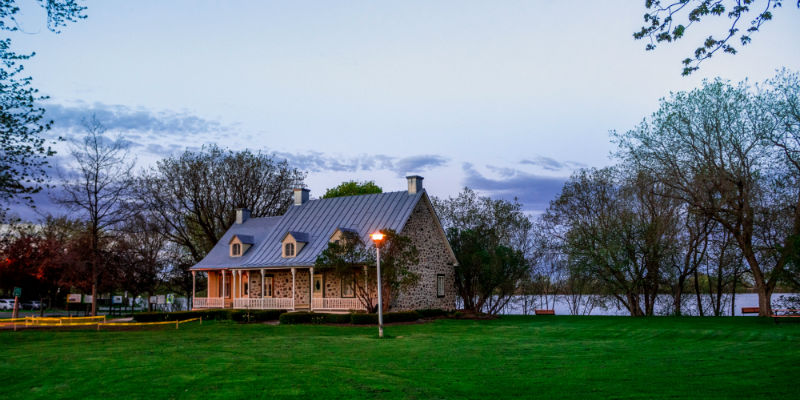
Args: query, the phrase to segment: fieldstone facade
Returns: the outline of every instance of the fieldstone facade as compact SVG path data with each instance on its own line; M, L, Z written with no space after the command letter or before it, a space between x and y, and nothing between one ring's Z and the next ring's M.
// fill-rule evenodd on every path
M438 309L451 310L455 308L456 293L454 279L454 264L456 263L426 195L417 204L403 229L400 233L410 238L419 252L419 264L412 267L412 271L420 276L415 286L406 289L392 298L391 310L395 311L429 309ZM437 275L444 275L444 297L437 297Z

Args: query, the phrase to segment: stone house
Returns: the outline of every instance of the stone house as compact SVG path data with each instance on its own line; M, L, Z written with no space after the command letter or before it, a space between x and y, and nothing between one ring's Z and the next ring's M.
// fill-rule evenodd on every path
M194 297L194 308L276 309L326 311L364 310L358 291L367 286L371 298L375 299L375 264L354 268L352 276L343 278L331 271L314 271L315 260L331 241L338 240L345 231L358 234L366 244L372 244L369 235L382 229L392 229L410 239L419 252L419 264L409 268L420 277L415 284L398 293L392 293L390 308L394 311L436 308L451 310L455 307L454 267L457 261L419 176L408 176L408 191L310 200L308 189L294 189L294 203L282 217L250 218L248 209L237 209L235 222L204 259L191 268L194 279L199 272L207 275L207 297Z

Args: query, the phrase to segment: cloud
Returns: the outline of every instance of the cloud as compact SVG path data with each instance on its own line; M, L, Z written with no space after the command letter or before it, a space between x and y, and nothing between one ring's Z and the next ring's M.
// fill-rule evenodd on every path
M142 107L134 108L122 105L110 105L97 102L90 105L78 103L74 105L50 104L46 105L46 118L54 120L53 128L57 130L78 131L83 131L83 120L89 118L93 115L110 131L135 132L145 132L156 133L160 139L164 135L177 135L182 137L191 134L225 131L229 129L216 121L205 119L187 112L177 112L168 110L154 111Z
M546 170L553 171L557 171L567 169L572 169L579 168L587 166L583 163L572 161L566 161L562 162L549 157L541 156L537 156L531 159L525 159L520 162L522 164L537 166Z
M502 169L500 179L493 179L482 174L469 163L464 163L461 168L465 174L464 185L473 189L489 193L490 195L509 200L517 198L525 210L532 212L543 212L549 204L560 192L567 177L554 177L538 175L511 169Z
M444 165L448 162L447 158L437 155L418 155L401 158L397 158L385 155L360 155L353 157L345 157L329 155L321 152L312 152L303 153L271 152L276 157L285 159L294 167L311 172L323 172L327 171L342 172L370 171L379 170L390 170L395 172L400 176L412 171L420 172Z
M397 160L394 164L394 169L398 174L403 175L410 173L419 172L446 165L447 163L447 159L441 156L435 155L419 155L415 156L407 157Z

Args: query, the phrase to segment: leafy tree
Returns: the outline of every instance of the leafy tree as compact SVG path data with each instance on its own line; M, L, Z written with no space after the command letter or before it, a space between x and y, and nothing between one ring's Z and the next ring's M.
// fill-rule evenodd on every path
M771 104L755 94L746 83L734 85L718 79L688 93L680 92L662 100L659 110L634 130L615 135L621 149L621 155L641 169L656 177L670 194L694 210L718 223L733 236L750 268L759 297L760 316L771 315L770 298L777 283L785 277L794 249L791 243L800 230L800 217L796 217L800 196L796 169L786 168L789 163L784 153L769 143L781 125L771 112Z
M392 301L392 294L400 291L417 283L420 276L411 269L419 263L418 251L410 239L390 229L383 229L384 238L379 245L381 250L381 280L384 297L384 310ZM342 279L349 279L366 265L370 266L375 265L375 252L372 247L365 244L357 232L344 231L339 242L330 242L317 259L314 266L321 271L330 271ZM376 283L368 274L356 279L356 294L363 306L372 312L377 310L373 289Z
M0 202L6 202L18 195L25 195L24 200L32 204L31 194L40 191L46 179L44 168L47 164L46 158L55 152L46 145L42 134L50 129L52 121L44 120L44 109L36 103L47 98L38 94L38 90L32 86L32 78L20 76L23 70L22 62L31 58L34 54L20 54L13 51L11 39L0 39ZM47 28L56 34L69 23L86 17L83 13L85 9L77 0L38 0L37 3L47 11ZM21 29L15 17L21 9L16 0L0 1L0 31L15 32Z
M247 151L233 152L213 145L196 152L186 151L180 156L161 160L140 179L136 187L139 206L155 214L161 232L171 241L184 248L196 263L201 260L235 221L235 208L248 208L254 217L265 217L281 215L291 206L291 190L302 185L304 174L284 161L277 161L269 155Z
M520 203L480 196L470 188L465 188L458 196L445 199L433 198L433 205L444 227L459 264L456 268L456 287L464 302L465 308L475 312L498 313L510 300L510 295L519 292L529 277L530 263L527 259L533 250L533 223L523 211Z
M517 292L518 287L529 274L530 266L523 252L501 244L491 228L479 227L475 229L465 229L449 228L447 232L448 239L459 263L455 270L455 283L457 291L464 301L464 308L475 313L485 312L493 315L499 313Z
M743 46L750 44L752 34L756 33L763 25L774 17L773 12L782 5L783 0L645 0L644 26L632 35L637 39L649 39L646 50L654 50L660 42L670 43L680 40L694 26L713 17L727 17L730 21L730 26L718 36L710 35L695 50L692 56L685 58L682 62L683 66L682 75L688 75L697 70L701 62L712 57L717 51L736 55L736 40ZM742 26L749 19L749 27L743 30ZM800 0L796 5L800 9Z
M371 194L377 194L382 193L382 188L378 186L372 181L359 182L355 181L347 181L333 188L329 188L322 197L323 199L348 196Z

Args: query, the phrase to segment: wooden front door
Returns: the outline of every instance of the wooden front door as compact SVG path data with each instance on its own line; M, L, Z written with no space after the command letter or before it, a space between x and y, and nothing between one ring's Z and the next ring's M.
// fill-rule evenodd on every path
M314 274L313 285L313 297L316 298L322 298L323 296L323 278L322 274Z

